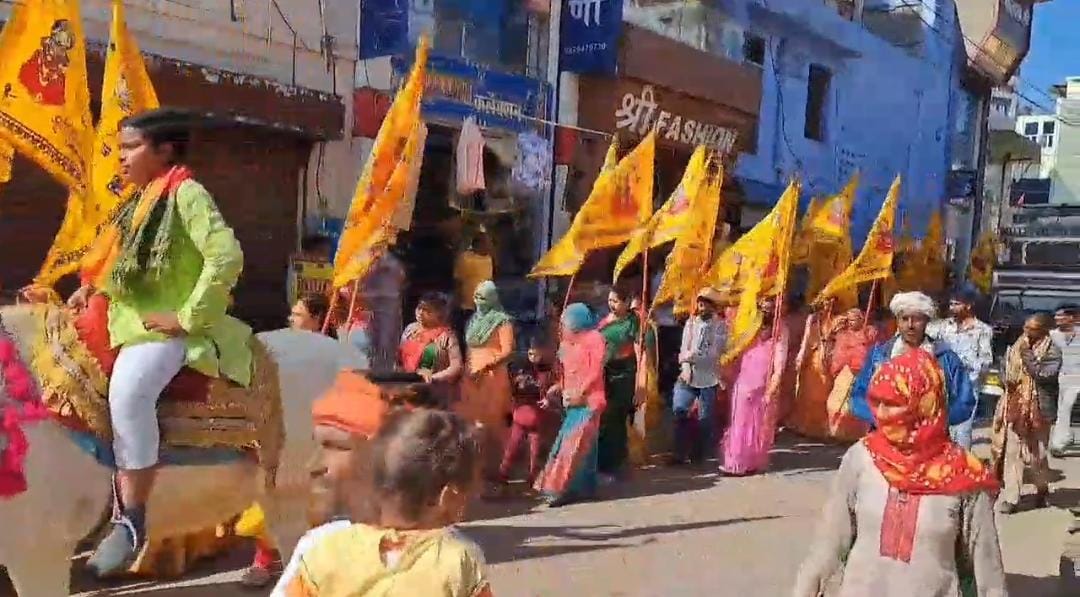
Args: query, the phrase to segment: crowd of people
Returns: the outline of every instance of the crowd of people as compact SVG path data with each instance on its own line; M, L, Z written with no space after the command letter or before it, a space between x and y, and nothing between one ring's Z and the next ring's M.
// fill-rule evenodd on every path
M1037 508L1048 504L1048 454L1071 443L1071 410L1080 386L1080 343L1075 339L1076 309L1030 316L1003 360L1004 392L994 409L990 463L969 453L981 385L991 366L992 329L973 315L974 296L954 292L943 320L933 299L920 292L899 292L888 302L889 315L830 304L807 306L783 296L755 296L759 323L736 343L727 338L738 316L735 292L701 288L676 345L635 287L614 286L603 305L549 305L550 324L530 339L527 360L516 355L515 320L502 304L481 245L477 257L460 265L457 301L435 291L421 296L411 324L402 325L402 266L391 254L378 261L360 296L356 286L334 300L315 295L301 297L288 315L291 327L311 333L333 333L362 353L312 409L317 445L312 520L319 524L298 545L273 594L289 596L413 594L490 595L480 550L453 530L473 495L504 496L525 447L525 485L552 507L597 497L652 455L668 454L673 467L716 460L721 474L739 476L767 472L776 432L784 425L806 435L855 442L844 456L811 551L795 586L795 595L841 595L892 594L1004 594L1004 578L993 513L1017 511L1025 474L1031 473ZM126 176L143 189L117 230L103 236L96 265L70 303L78 308L100 293L109 298L109 326L119 353L109 395L117 464L117 516L88 564L102 574L124 570L145 542L145 508L159 454L155 401L176 371L185 366L244 385L250 381L249 328L225 315L243 255L209 194L182 164L188 132L181 118L166 110L124 121L121 150ZM250 581L268 583L274 546L263 540ZM671 441L663 442L664 409L673 423Z

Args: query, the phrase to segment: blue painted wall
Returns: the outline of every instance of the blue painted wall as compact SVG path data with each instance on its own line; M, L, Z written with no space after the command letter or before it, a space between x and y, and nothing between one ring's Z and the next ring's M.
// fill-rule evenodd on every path
M953 98L960 93L961 41L952 0L925 0L924 20L921 55L913 55L874 34L860 23L846 21L823 2L799 0L722 0L721 7L749 31L767 39L767 53L763 70L763 98L760 113L757 154L741 156L735 175L761 183L782 186L790 175L800 173L808 194L827 195L839 190L856 167L861 173L862 181L853 218L853 234L857 243L865 236L895 174L902 174L904 183L901 204L916 236L922 235L930 214L944 199L947 174L951 164L950 143ZM825 142L804 139L808 70L811 63L824 65L833 72L827 110Z

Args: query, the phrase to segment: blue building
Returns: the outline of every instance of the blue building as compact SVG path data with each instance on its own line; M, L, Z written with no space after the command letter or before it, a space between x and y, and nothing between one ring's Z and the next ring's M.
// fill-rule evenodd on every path
M754 111L753 141L738 144L734 172L737 184L729 199L742 204L740 223L744 228L758 219L775 203L791 175L802 179L807 196L835 194L857 169L862 181L853 218L853 233L857 242L866 234L893 178L899 173L904 180L901 209L916 236L921 236L932 211L945 208L948 235L958 264L966 264L979 204L978 180L984 163L987 104L992 87L1008 79L1026 52L1030 27L1031 5L1025 0L732 0L689 2L627 2L622 4L622 36L614 71L600 74L618 79L626 76L627 56L634 52L626 44L629 29L648 29L697 52L715 57L759 77L760 100ZM560 113L565 122L564 103L579 103L579 115L586 115L598 68L561 82ZM723 88L732 80L728 71L697 73L714 87ZM686 59L656 60L656 70L685 68ZM564 11L563 47L576 41L566 36ZM565 89L577 82L570 97Z

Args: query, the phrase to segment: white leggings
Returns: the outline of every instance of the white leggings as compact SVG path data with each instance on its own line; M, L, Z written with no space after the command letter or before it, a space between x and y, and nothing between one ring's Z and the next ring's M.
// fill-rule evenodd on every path
M183 340L175 338L164 341L145 343L123 347L120 351L110 379L109 401L113 430L113 449L117 468L125 470L139 470L153 467L158 462L160 434L156 407L158 399L171 380L178 374L185 362L185 345Z

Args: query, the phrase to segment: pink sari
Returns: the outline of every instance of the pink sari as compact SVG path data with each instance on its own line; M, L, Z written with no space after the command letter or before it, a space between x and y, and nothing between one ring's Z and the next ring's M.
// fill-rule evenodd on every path
M787 326L781 324L776 341L772 337L771 330L763 330L739 358L737 368L738 373L733 386L730 399L730 423L721 443L720 451L722 455L721 472L734 475L745 475L763 471L768 467L769 453L774 443L775 429L773 413L777 396L770 402L767 395L770 385L778 390L786 365L789 337Z

